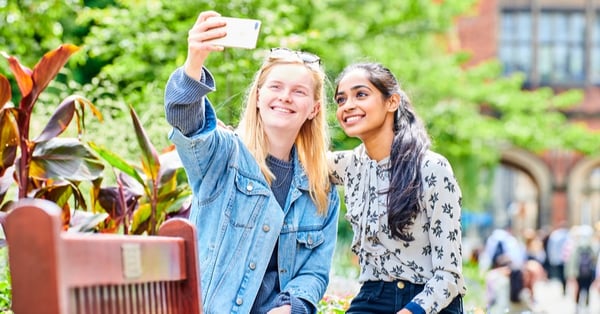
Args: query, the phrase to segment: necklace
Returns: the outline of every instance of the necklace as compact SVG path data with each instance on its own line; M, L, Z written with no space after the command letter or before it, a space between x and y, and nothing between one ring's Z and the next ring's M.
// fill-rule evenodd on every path
M273 174L274 174L275 178L271 185L272 188L280 188L286 184L289 186L291 179L290 173L293 173L293 162L286 162L275 158L271 156L268 156L267 161L267 165Z
M292 171L292 169L291 168L286 170L285 172L285 176L281 178L277 177L275 179L272 184L273 189L274 188L278 188L285 184L288 180L289 175Z

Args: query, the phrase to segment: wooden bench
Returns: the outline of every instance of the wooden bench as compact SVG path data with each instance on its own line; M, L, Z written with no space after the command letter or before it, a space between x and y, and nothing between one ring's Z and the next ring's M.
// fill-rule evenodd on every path
M22 199L13 206L6 217L5 230L8 248L12 290L12 310L18 314L64 314L79 313L84 314L117 313L121 314L202 313L197 249L196 228L185 219L173 218L162 224L158 236L71 233L61 230L61 211L55 203L38 199Z

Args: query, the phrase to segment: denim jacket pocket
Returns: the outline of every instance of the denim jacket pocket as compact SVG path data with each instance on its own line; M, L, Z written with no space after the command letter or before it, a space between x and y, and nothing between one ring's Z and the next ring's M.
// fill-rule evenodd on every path
M297 232L297 240L299 244L307 248L308 249L313 249L323 243L325 239L323 231L319 230L315 231L307 231Z
M253 228L260 213L262 208L266 206L269 194L269 190L257 180L238 174L236 174L235 183L236 188L231 203L227 206L227 210L226 214L231 224L235 227L248 229Z

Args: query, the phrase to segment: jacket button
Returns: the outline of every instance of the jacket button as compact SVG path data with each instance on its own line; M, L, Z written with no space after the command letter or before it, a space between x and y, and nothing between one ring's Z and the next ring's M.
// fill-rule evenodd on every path
M269 225L265 224L264 226L263 224L262 230L265 232L269 232L270 230L270 229Z
M309 236L307 242L310 246L311 245L313 244L313 240L312 237Z
M249 264L249 268L252 270L255 270L256 266L256 264L252 262Z
M236 303L238 306L243 304L243 302L242 298L237 298L236 301Z
M405 284L401 281L400 280L397 284L397 286L399 289L403 289L405 286Z
M246 189L248 190L246 191L251 191L253 190L253 186L252 182L249 182L247 185Z

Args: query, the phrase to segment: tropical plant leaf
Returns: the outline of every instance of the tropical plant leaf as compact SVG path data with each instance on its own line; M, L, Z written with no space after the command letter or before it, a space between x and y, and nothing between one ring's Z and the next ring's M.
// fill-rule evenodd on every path
M24 98L31 93L33 88L32 71L28 68L22 65L16 57L6 55L5 53L2 53L3 56L6 57L9 63L9 66L16 80L20 90L21 94Z
M78 107L81 109L82 115L86 104L94 114L102 122L102 115L90 101L78 95L72 95L63 100L63 101L56 110L39 136L32 141L39 142L47 141L60 135L69 125L75 113L77 113L78 121L78 132L81 134L82 129L81 124L84 120L79 115Z
M80 207L86 208L86 202L79 188L75 183L64 180L57 181L53 181L49 184L40 189L36 191L34 197L48 200L52 201L62 208L70 208L68 203L72 196L78 204L74 207Z
M12 185L13 186L15 182L14 183L13 175L15 171L15 167L9 167L4 173L4 174L0 176L0 205L4 201L4 197L6 196L6 194Z
M68 232L92 232L96 230L97 226L110 216L106 213L93 213L85 211L78 210L74 210L71 215L71 219L69 228Z
M56 76L66 63L72 54L78 51L80 48L71 44L63 44L56 49L46 53L33 69L32 77L35 85L35 91L38 95L34 95L34 100L41 93Z
M137 207L138 201L141 196L126 188L123 189L123 199L125 203L121 202L121 196L118 187L100 188L97 198L98 204L112 219L117 220L121 219L124 216L133 211L133 209Z
M180 189L160 196L161 200L158 206L165 209L163 211L167 214L171 214L179 212L185 209L184 205L188 203L192 195L191 191L188 189Z
M0 166L0 176L2 176L7 168L13 166L16 159L18 146L19 146L19 128L18 123L15 117L16 112L16 108L4 108L0 110L0 147L2 147L2 153L1 151L2 158Z
M131 233L136 234L141 234L147 231L149 223L149 218L151 214L151 204L147 203L139 204L139 207L135 210L133 214L132 223L130 229L131 229ZM157 224L159 219L157 218Z
M118 169L133 178L141 184L145 185L144 179L142 179L135 166L132 165L121 157L103 147L101 147L92 142L89 142L88 145L102 158L106 161L112 166Z
M36 143L33 152L30 167L30 177L40 180L55 179L62 179L72 181L87 181L94 180L102 176L104 166L94 154L78 140L70 138L55 138L46 142Z
M12 92L11 88L10 83L6 77L0 74L0 108L2 108L12 97Z
M123 172L122 172L118 174L118 183L135 195L142 197L143 196L148 194L147 187L143 184L141 184L136 180L130 176Z
M5 212L5 213L12 208L12 207L15 202L12 200L10 200L5 203L3 203L0 207L0 212Z
M130 112L134 126L136 135L142 154L142 163L143 169L147 176L152 179L153 183L157 181L158 175L160 168L160 163L158 154L155 148L149 139L147 135L145 130L141 124L137 115L134 109L130 105Z

